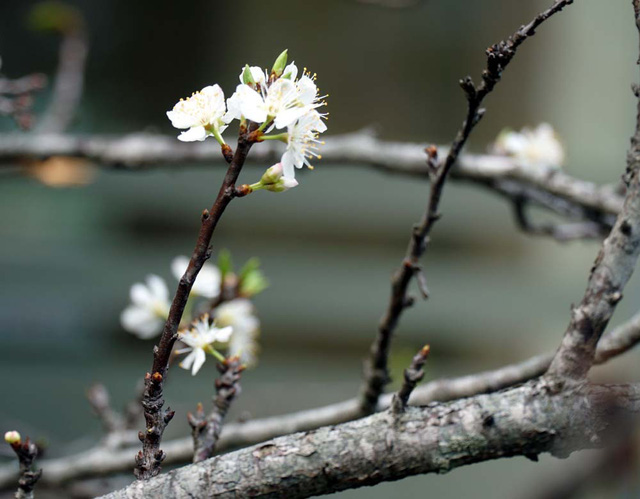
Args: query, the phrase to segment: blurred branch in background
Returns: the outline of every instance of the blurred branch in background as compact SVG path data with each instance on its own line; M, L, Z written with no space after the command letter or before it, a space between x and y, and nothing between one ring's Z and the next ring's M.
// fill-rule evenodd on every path
M511 157L493 154L478 154L462 153L451 171L451 180L472 182L499 194L510 200L524 198L529 203L573 219L590 221L610 228L622 206L623 196L618 186L602 186L570 176L555 168L522 163ZM31 160L40 160L57 156L80 158L104 167L120 168L133 171L160 167L184 169L184 163L224 165L218 145L207 142L187 144L177 142L173 137L138 133L118 137L45 134L36 136L27 134L0 134L0 170ZM425 145L384 141L376 138L370 129L355 133L327 138L323 150L323 160L327 165L336 164L369 165L389 173L415 176L429 180ZM282 154L282 146L272 141L253 151L247 165L276 162ZM438 147L443 154L447 153L447 147Z
M16 79L10 79L0 75L0 115L11 117L22 129L27 129L32 126L34 119L31 109L33 104L33 94L43 89L46 85L47 79L45 75L36 73Z
M79 11L65 3L52 0L39 3L32 10L30 14L29 23L34 30L45 32L59 33L62 37L59 50L58 65L49 104L44 114L35 127L36 133L57 133L65 131L71 124L75 116L82 96L85 76L85 68L88 52L88 39L83 16Z

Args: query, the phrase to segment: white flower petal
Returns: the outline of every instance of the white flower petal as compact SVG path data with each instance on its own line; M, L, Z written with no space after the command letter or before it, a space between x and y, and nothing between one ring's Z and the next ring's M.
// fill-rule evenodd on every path
M196 375L204 363L206 359L206 355L203 349L196 349L192 352L193 358L192 375Z
M317 94L317 87L311 78L305 75L304 74L296 84L298 89L298 98L303 105L307 106L313 104L316 98Z
M180 255L175 257L172 261L171 265L171 269L172 273L177 280L181 279L188 266L189 258L183 255Z
M169 119L174 127L180 129L189 128L198 124L198 121L196 117L183 112L177 111L168 111L166 114Z
M295 154L290 150L286 150L281 159L281 163L283 167L283 178L295 179Z
M208 135L208 133L203 126L195 126L186 131L181 133L178 137L178 140L185 142L204 141Z
M281 129L286 127L290 125L294 122L299 118L304 115L310 110L306 107L295 107L283 111L277 114L274 123L277 129Z
M253 89L247 85L238 85L236 92L239 97L239 101L241 112L246 118L257 123L263 123L267 118L267 113L264 102L260 94L259 94Z
M129 306L122 312L120 317L121 323L124 329L134 334L142 339L148 339L156 336L161 332L164 321L147 309L135 306Z

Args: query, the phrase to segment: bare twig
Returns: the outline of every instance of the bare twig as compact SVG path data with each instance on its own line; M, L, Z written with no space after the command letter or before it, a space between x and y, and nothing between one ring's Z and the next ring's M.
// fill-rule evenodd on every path
M531 222L526 212L526 207L527 201L522 198L516 198L513 203L514 211L514 216L519 228L524 232L531 235L546 236L551 237L559 241L564 242L579 239L602 239L609 232L610 227L605 224L591 221L557 224L550 223L535 225Z
M607 446L612 437L627 433L630 424L640 413L640 385L605 386L584 384L568 385L561 390L543 378L509 390L422 408L410 408L390 423L389 413L381 413L351 422L287 436L178 469L146 482L139 482L105 497L111 499L151 497L285 497L293 499L335 492L424 473L443 473L464 465L522 454L533 459L545 451L562 458L575 450Z
M427 147L427 165L430 172L431 181L429 200L425 214L419 224L414 227L403 263L392 279L391 295L386 312L380 323L377 336L371 348L370 359L365 371L365 379L361 399L361 408L364 415L375 412L380 395L389 381L388 360L391 338L404 309L410 306L414 301L408 297L408 287L413 277L419 272L419 260L426 250L429 235L434 225L440 217L439 206L445 183L449 174L469 136L484 114L484 110L481 106L486 96L490 94L501 78L503 71L513 58L518 47L528 38L534 34L537 27L550 17L572 3L572 0L556 0L552 6L540 14L528 24L523 26L506 40L487 48L487 67L482 74L482 83L477 87L469 76L460 81L467 98L467 115L444 160L438 162L437 147Z
M33 490L35 486L42 474L42 470L34 470L34 462L38 455L38 447L27 437L23 442L18 432L6 432L5 439L10 445L17 456L19 461L19 472L18 489L15 495L16 499L31 499L34 497Z
M194 444L194 451L193 462L200 462L213 456L222 428L223 421L233 400L240 392L240 380L241 374L245 367L240 361L239 357L232 357L217 365L221 376L214 382L217 394L214 400L214 407L211 413L205 417L203 407L199 404L195 415L189 412L188 417L189 423L192 428L192 433Z
M105 386L100 383L94 383L87 391L87 398L91 406L93 411L100 420L104 429L107 434L124 430L125 424L123 417L111 407L109 394Z
M250 445L295 432L312 430L324 426L338 424L356 419L360 416L359 398L284 415L252 420L241 423L229 423L224 426L216 448L217 452ZM446 378L432 381L416 388L411 396L411 405L426 405L435 401L446 402L483 393L489 393L521 383L544 374L553 359L554 352L549 352L515 364L504 366L498 369L455 378ZM93 448L74 455L53 459L42 460L41 464L47 471L42 480L42 485L58 485L77 478L102 476L125 471L133 465L131 446L137 442L134 432L122 435L118 441L110 438ZM640 341L640 312L627 322L603 336L598 346L596 362L600 364L626 352ZM193 441L191 437L187 437L165 442L163 446L167 453L166 464L185 464L193 459ZM0 490L13 486L17 475L12 467L0 467ZM379 409L384 410L390 407L392 396L388 393L380 398Z
M146 431L139 434L144 447L136 457L135 475L140 479L147 479L159 473L161 464L166 455L160 448L160 442L165 428L175 413L169 410L164 411L163 384L166 375L173 346L177 338L177 331L192 287L199 272L211 253L210 243L214 231L227 206L239 193L236 189L235 184L253 143L250 130L243 129L238 140L238 144L216 199L210 210L204 210L201 217L201 227L196 244L187 268L178 285L159 343L154 349L154 359L152 369L145 377L145 390L142 403L146 422Z
M615 310L617 304L622 298L622 292L634 269L640 254L640 85L634 85L633 90L638 99L636 127L627 159L627 167L624 179L627 189L624 205L610 234L604 241L591 270L586 290L580 304L572 309L571 319L559 349L549 369L549 375L580 379L586 376L593 362L598 342ZM634 0L637 26L640 32L639 4L640 0Z
M410 396L418 383L423 380L424 374L423 367L426 361L430 351L430 345L425 345L413 358L409 367L404 370L404 381L399 391L393 395L391 406L391 411L395 414L399 414L405 411Z

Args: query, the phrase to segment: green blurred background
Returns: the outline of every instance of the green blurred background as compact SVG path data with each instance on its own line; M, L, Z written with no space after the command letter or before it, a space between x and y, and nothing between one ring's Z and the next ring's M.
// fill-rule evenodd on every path
M550 4L549 0L428 0L406 9L390 9L349 0L317 2L80 0L72 2L86 17L91 42L85 94L73 132L118 134L143 130L177 135L164 114L179 98L216 81L230 94L244 63L266 66L286 47L294 61L316 73L322 91L329 94L329 134L346 133L374 124L383 139L449 143L462 119L466 103L456 81L467 73L479 79L486 49ZM223 176L223 168L186 165L135 173L102 169L88 187L52 189L24 176L0 176L0 430L15 429L49 442L49 455L61 455L88 446L102 434L83 396L91 381L105 382L117 406L127 403L151 361L151 345L121 330L118 313L127 305L129 286L152 272L171 280L169 265L174 256L192 251L202 209L210 205ZM388 297L390 275L402 259L412 224L420 218L427 200L428 185L414 179L384 175L368 167L319 163L315 171L300 174L300 187L279 196L261 192L232 204L214 237L214 251L228 247L237 263L257 255L272 286L255 300L262 324L261 364L243 377L243 394L234 405L231 420L244 413L258 418L342 400L358 393L363 361ZM432 297L406 312L396 335L392 361L396 379L415 351L427 341L433 348L426 379L496 367L556 347L568 320L570 303L580 299L598 243L559 244L518 234L506 202L475 187L448 185L439 222L424 262ZM488 112L468 148L481 153L504 126L518 128L548 120L566 144L568 173L599 182L616 182L623 170L636 110L630 84L636 80L637 39L629 0L581 0L543 26L522 49L487 103ZM520 457L459 469L448 475L419 477L337 495L344 498L429 497L520 498L579 464L580 455L563 462L544 456L536 465ZM2 0L0 7L0 53L3 73L11 78L37 71L54 73L59 39L27 30L25 20L34 1ZM186 411L211 398L214 368L208 363L198 377L174 368L167 389L168 403L178 411L166 437L187 434ZM625 381L640 375L633 353L596 372L601 378ZM619 323L639 309L640 283L636 276L629 285L613 323ZM622 497L626 486L608 485L594 489L588 497ZM255 182L262 170L252 166L243 173L242 181ZM12 122L4 118L0 130L13 130ZM46 106L46 91L38 99L37 110Z

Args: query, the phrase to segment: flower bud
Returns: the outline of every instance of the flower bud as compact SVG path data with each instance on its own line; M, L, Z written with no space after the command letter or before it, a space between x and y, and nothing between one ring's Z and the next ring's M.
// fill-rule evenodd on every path
M20 444L21 440L21 437L18 431L7 431L4 436L5 442L12 445L15 444Z
M273 192L283 192L288 190L298 185L298 183L295 179L283 177L276 182L271 184L265 185L263 189Z
M281 163L276 163L276 164L267 169L263 175L261 179L261 183L266 184L271 184L275 183L282 177L283 173L283 168Z
M272 68L271 72L277 76L275 77L280 77L282 74L286 65L288 57L288 51L286 48L277 58Z
M244 66L244 69L242 75L242 79L243 83L250 85L251 84L255 84L255 79L254 79L250 68L248 64Z

